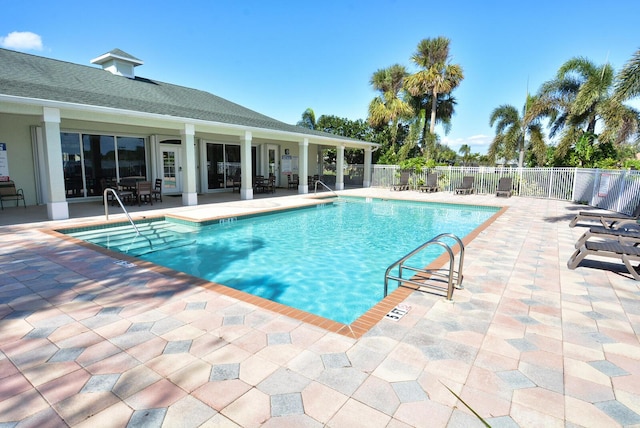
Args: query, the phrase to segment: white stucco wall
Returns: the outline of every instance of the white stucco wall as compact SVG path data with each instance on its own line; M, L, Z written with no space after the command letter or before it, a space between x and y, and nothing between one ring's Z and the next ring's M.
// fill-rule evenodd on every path
M10 178L16 183L16 187L23 189L27 206L36 204L36 189L34 167L34 161L31 138L31 126L36 126L40 124L40 119L36 117L0 113L0 142L5 143L7 147L7 154ZM12 204L11 200L8 204Z

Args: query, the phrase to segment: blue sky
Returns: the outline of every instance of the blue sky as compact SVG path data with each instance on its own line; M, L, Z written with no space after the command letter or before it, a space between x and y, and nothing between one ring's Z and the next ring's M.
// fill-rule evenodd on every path
M274 0L268 1L131 1L111 0L107 2L30 0L25 2L3 2L0 18L0 46L69 62L90 65L90 60L117 47L145 62L135 70L137 75L207 91L287 123L296 123L305 109L311 107L318 117L323 114L355 119L366 119L368 105L376 95L368 81L377 69L400 63L415 72L410 59L420 39L444 36L450 39L451 61L462 66L466 78L454 93L458 101L450 133L446 135L437 128L444 142L457 152L461 144L469 144L474 152L484 154L495 133L488 122L492 110L503 103L522 108L527 91L535 92L544 81L551 79L562 64L573 57L583 56L598 64L610 63L618 71L640 46L637 18L640 14L640 0L564 0L527 2L499 1L451 1L445 2L392 0L299 2Z

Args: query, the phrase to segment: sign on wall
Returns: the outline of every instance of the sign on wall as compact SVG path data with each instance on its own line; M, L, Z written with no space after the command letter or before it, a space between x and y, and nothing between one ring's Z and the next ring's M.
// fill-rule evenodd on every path
M0 143L0 181L9 181L8 157L5 143Z
M598 191L598 196L601 197L606 197L608 193L611 175L610 177L610 174L602 174L600 177L600 181Z
M285 174L298 173L298 157L286 154L281 157L281 163L282 173Z

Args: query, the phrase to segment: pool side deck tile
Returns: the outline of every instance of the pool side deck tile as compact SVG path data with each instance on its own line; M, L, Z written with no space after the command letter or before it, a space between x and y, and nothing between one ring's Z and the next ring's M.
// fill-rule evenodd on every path
M55 228L91 226L105 221L100 203L71 204L72 219L53 222L43 220L44 207L6 208L0 216L3 241L0 256L0 425L42 426L45 420L53 425L84 426L188 423L194 426L286 426L353 426L366 420L367 426L481 426L480 422L445 386L449 387L486 420L497 426L634 426L640 424L640 287L616 263L585 262L572 271L565 264L585 227L568 228L571 217L584 207L561 201L487 195L454 195L450 193L393 192L383 189L344 190L345 195L495 206L504 207L463 240L466 246L463 289L453 291L453 302L447 302L441 292L426 293L401 286L349 326L216 284L60 236L50 231ZM202 195L196 207L169 206L170 202L132 209L134 218L174 216L182 221L206 222L228 217L326 203L307 196L288 196L236 201L237 195ZM210 374L222 363L239 369L237 379L217 381ZM399 320L385 319L385 315L401 303L409 308ZM131 268L115 265L116 259L134 264ZM127 221L120 213L109 222ZM441 257L432 266L441 267L447 261ZM222 390L228 392L224 399L215 399Z

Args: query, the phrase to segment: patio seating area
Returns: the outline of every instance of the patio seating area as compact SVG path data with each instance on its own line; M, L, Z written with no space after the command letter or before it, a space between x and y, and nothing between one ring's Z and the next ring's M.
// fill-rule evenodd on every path
M566 265L579 238L588 230L587 223L571 228L569 223L585 206L558 200L471 194L462 197L450 191L427 192L369 188L340 191L346 195L509 207L504 213L466 238L464 288L454 293L453 303L425 292L408 292L402 303L407 311L399 320L380 318L364 334L342 334L269 309L269 305L183 275L174 275L142 263L123 263L119 257L48 234L50 228L104 221L104 207L98 202L70 205L71 220L48 222L44 207L6 207L0 214L3 243L0 249L0 425L95 427L99 426L352 427L484 427L483 421L493 427L623 427L640 425L640 288L622 263L594 255L572 270ZM171 212L193 219L225 215L235 215L307 203L310 196L279 189L245 202L234 193L199 196L199 206L179 206L180 197L165 196L164 204L131 207L133 218ZM125 217L115 208L111 220Z

